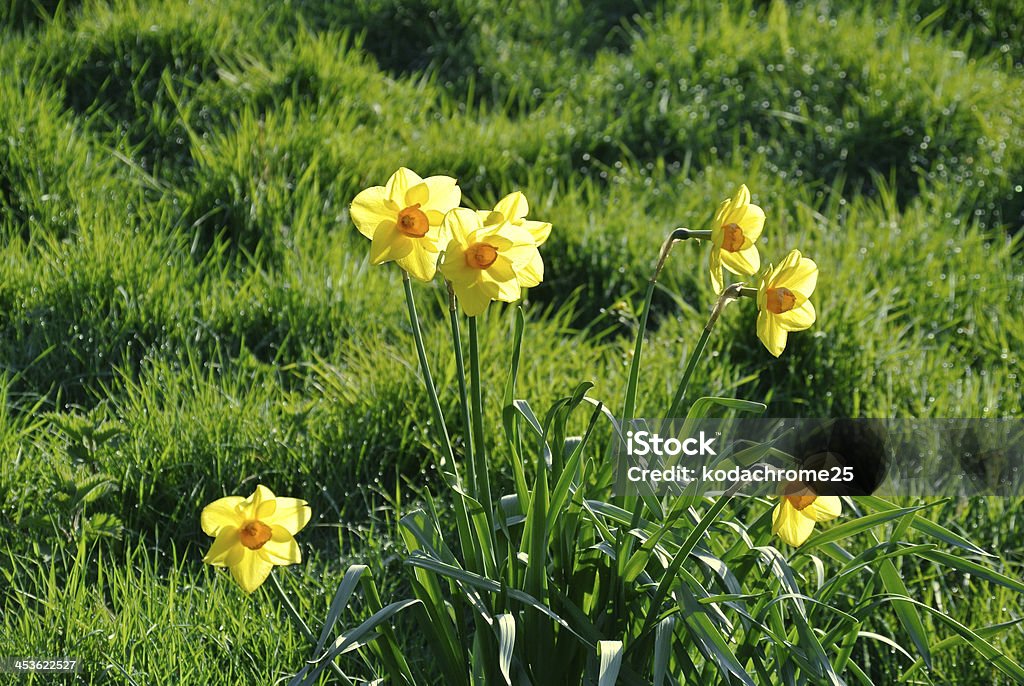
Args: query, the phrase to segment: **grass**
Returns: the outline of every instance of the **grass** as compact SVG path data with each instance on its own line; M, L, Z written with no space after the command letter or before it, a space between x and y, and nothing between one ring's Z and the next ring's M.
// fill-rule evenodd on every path
M546 282L528 294L528 360L520 371L519 391L540 409L590 379L594 396L612 403L624 390L643 290L661 240L674 227L704 228L719 200L744 181L770 217L761 253L777 260L797 244L821 266L815 329L795 336L782 359L771 359L754 335L752 310L738 305L726 311L690 386L704 393L765 401L775 416L1021 417L1024 161L1020 3L724 3L499 2L359 0L353 3L132 1L41 3L10 0L0 9L0 336L0 645L13 652L76 654L87 664L81 680L94 683L265 682L296 671L311 652L266 588L249 599L199 561L208 542L197 522L203 504L258 482L309 499L319 519L301 538L307 563L282 575L307 619L322 617L348 563L369 563L385 595L402 596L397 519L433 483L434 446L396 270L370 267L346 206L361 188L382 183L397 166L457 176L469 203L482 208L518 188L556 229L545 246ZM712 301L700 249L681 243L661 280L644 356L638 412L665 406ZM1020 597L939 566L901 569L914 595L979 628L1019 617ZM1022 556L1012 537L1020 503L972 501L931 510L927 515L999 554L1003 571L1018 577ZM445 302L436 289L416 288L446 416L457 417L456 371L446 345ZM481 329L486 402L489 426L497 426L513 316L493 307ZM932 682L999 683L966 646L955 646L935 656ZM911 663L884 644L865 642L851 658L882 684ZM1012 626L994 640L1014 659L1024 660L1024 634ZM880 610L871 632L899 635L892 610ZM497 445L500 483L510 484L507 456Z

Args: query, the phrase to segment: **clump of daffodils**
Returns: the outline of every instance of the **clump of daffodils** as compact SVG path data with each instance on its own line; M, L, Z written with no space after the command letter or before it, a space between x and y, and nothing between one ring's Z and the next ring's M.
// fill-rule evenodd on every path
M517 191L506 196L491 210L472 210L460 207L461 191L455 179L445 176L432 176L425 179L403 166L392 175L386 185L367 188L357 195L350 206L350 215L360 233L371 240L370 260L374 265L394 261L409 275L421 281L432 281L439 267L466 315L474 317L483 313L491 301L515 302L522 297L522 289L538 285L543 279L543 262L537 248L546 241L551 231L551 223L527 219L529 204L524 194Z

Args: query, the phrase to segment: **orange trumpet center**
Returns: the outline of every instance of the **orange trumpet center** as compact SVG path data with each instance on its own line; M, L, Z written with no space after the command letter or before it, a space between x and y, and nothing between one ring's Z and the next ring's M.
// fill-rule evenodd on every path
M475 243L467 249L465 255L466 263L469 267L479 269L485 269L492 265L496 260L499 253L494 246L484 243Z
M253 520L244 523L239 532L241 543L246 547L252 550L257 550L263 546L272 537L272 531L270 527L258 520Z
M792 310L795 306L796 298L792 291L783 287L778 288L768 288L766 292L766 309L773 314L780 314Z
M731 252L736 252L742 249L745 239L741 227L735 223L730 223L722 226L723 234L723 238L722 249Z
M809 488L800 483L789 483L785 489L785 497L792 506L799 511L804 509L814 503L818 496Z
M397 223L398 230L406 236L414 238L424 237L429 230L429 221L425 213L421 209L418 203L401 210L398 216Z

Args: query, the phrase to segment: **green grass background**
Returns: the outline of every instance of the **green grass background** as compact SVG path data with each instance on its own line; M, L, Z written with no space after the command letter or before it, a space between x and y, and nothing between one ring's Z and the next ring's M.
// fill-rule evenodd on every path
M310 501L316 517L300 537L307 562L278 574L309 621L323 616L345 566L365 561L396 599L402 592L393 514L432 482L432 442L397 270L367 265L368 244L350 223L347 205L361 188L382 184L397 166L458 177L467 204L486 208L512 189L527 193L534 217L552 221L544 284L529 291L527 345L519 392L540 408L586 379L597 383L592 395L616 406L624 385L642 290L663 237L674 227L705 228L718 202L744 181L769 216L761 252L770 262L797 246L820 265L815 328L792 336L783 358L774 360L756 339L750 302L728 309L692 382L703 393L766 401L773 416L1020 417L1024 344L1024 188L1024 6L1020 2L772 3L412 0L167 2L0 0L0 363L0 654L75 655L87 665L79 680L97 683L268 683L297 670L310 651L267 588L248 598L199 560L209 541L198 528L201 506L225 493L249 493L257 482ZM664 407L712 302L701 245L675 248L658 290L641 383L640 413ZM902 570L914 593L974 627L1010 621L1024 610L1016 596L935 566ZM1020 503L980 500L944 505L931 515L1002 555L1004 570L1017 577L1024 554L1016 526ZM457 395L440 288L416 287L443 404L455 416ZM488 412L495 427L512 323L509 311L493 307L482 328ZM937 655L933 683L996 683L987 666L958 647ZM910 664L886 644L864 641L854 658L882 684ZM1009 655L1024 660L1024 634L1015 627L997 641ZM892 610L880 610L876 633L898 634Z

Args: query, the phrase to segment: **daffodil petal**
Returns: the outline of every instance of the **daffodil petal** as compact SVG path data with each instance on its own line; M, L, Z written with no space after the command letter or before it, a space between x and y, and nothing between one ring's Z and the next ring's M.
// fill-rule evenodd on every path
M279 497L276 501L276 509L273 514L267 517L261 517L261 521L268 525L273 527L277 526L281 527L291 535L298 533L311 520L311 510L305 501L300 499Z
M816 522L825 522L834 519L840 515L842 510L841 500L839 496L818 496L812 503L801 511L802 514Z
M457 286L468 286L476 282L480 274L480 270L470 267L466 262L465 250L457 240L452 239L445 251L444 258L439 268L445 278Z
M385 187L387 196L389 200L398 205L399 210L409 206L406 202L408 190L424 181L418 174L402 166L390 177Z
M409 240L410 250L406 255L396 260L399 265L413 277L424 282L430 282L435 276L439 254L436 245L424 245L417 241ZM426 249L432 247L433 251Z
M799 331L804 330L813 325L816 319L816 314L813 305L809 300L805 300L800 306L777 315L775 315L781 327L787 331Z
M536 245L540 246L548 239L552 230L552 224L548 222L542 222L530 220L522 220L521 224L524 229L530 233L533 238Z
M517 280L522 287L532 287L537 285L543 280L544 272L544 265L539 251L533 246L514 246L503 253L512 260Z
M350 215L360 233L366 237L372 239L378 227L383 223L389 221L395 222L396 214L393 205L389 205L385 188L381 186L376 186L364 190L357 194L350 206Z
M221 530L227 527L236 527L241 524L242 518L239 513L239 506L246 500L240 496L228 496L217 500L205 507L201 514L201 527L208 536L217 536Z
M732 252L724 250L719 251L719 253L722 265L734 274L743 275L752 275L759 269L760 263L760 258L756 246L751 246L736 252Z
M241 553L241 546L238 527L234 526L223 527L211 547L204 557L202 562L217 566L227 566L238 559Z
M461 201L461 190L458 186L456 179L446 176L430 176L423 182L429 190L428 200L423 205L424 209L438 211L443 214L457 207Z
M713 289L716 294L721 294L723 290L724 286L721 255L721 250L717 248L712 248L709 255L709 273Z
M759 312L757 323L757 333L758 337L773 356L779 357L785 348L788 336L787 332L784 330L776 319L774 315L763 310Z
M529 211L528 201L522 192L516 191L507 195L498 202L494 209L495 212L501 213L506 221L513 221L525 218Z
M467 316L478 316L483 313L498 293L497 285L493 282L479 281L471 285L463 288L456 287L456 292L460 305Z
M287 565L301 562L301 552L297 543L291 534L283 526L273 526L272 531L272 537L256 552L265 560L275 565Z
M812 259L802 257L798 251L793 250L773 279L772 287L784 287L809 297L815 289L818 276L818 267ZM796 259L791 259L795 253Z
M814 530L815 520L805 516L788 502L788 500L784 499L774 509L772 519L772 532L790 545L795 547L804 543Z
M243 553L239 561L230 567L233 578L246 593L252 593L264 582L271 572L273 564L264 559L255 551L242 547Z
M422 182L409 188L406 193L405 198L405 207L417 205L421 207L425 206L429 200L430 194L429 190L426 184Z
M457 208L449 211L445 214L442 224L443 229L448 231L452 238L464 246L468 246L472 235L483 227L482 219L477 213L466 208Z
M407 256L412 252L414 241L400 233L395 222L390 222L381 225L373 237L370 252L370 263L377 265L392 260L399 260Z
M736 223L740 226L744 236L752 241L756 241L762 233L765 222L765 213L759 206L750 204L745 207L741 213L737 213Z
M486 276L498 283L500 289L506 282L512 282L517 283L516 278L516 273L511 260L502 251L497 258L486 270ZM518 284L516 288L517 292L516 298L518 298Z

